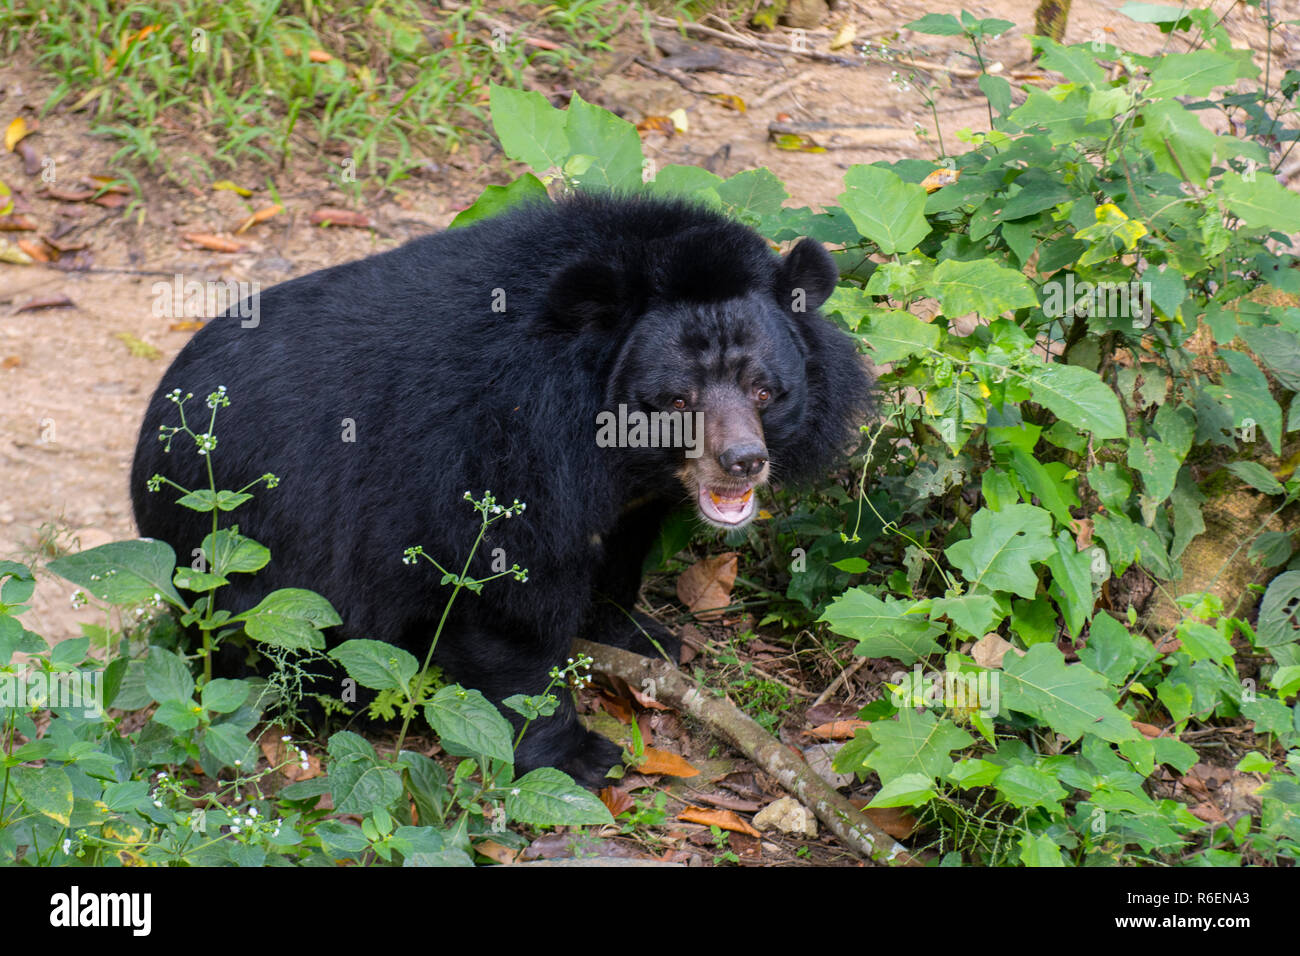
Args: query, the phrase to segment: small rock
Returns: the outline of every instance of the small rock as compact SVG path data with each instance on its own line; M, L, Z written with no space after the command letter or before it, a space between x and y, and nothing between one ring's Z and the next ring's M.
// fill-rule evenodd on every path
M787 834L805 837L811 839L817 836L817 826L815 816L797 801L790 797L782 797L758 812L753 819L753 825L760 830L775 829Z

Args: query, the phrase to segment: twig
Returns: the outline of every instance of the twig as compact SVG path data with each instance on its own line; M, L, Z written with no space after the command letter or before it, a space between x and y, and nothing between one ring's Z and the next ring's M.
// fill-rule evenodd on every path
M812 706L819 706L823 704L863 666L867 663L868 658L862 656L846 669L842 670L836 678L815 700Z
M617 676L638 688L653 680L655 698L694 716L729 741L808 806L831 832L858 854L882 864L920 866L919 862L901 845L834 790L792 752L726 700L696 688L682 672L664 661L655 661L630 652L578 639L573 648L593 658L595 668Z
M772 86L765 92L748 103L748 109L757 109L779 96L802 83L813 75L813 70L805 70Z
M750 38L739 34L731 34L695 23L677 20L667 17L655 15L653 19L656 26L666 29L685 32L720 40L732 45L774 54L799 56L843 66L860 67L864 65L862 62L846 57L814 50L803 50L795 49L790 45L777 44Z

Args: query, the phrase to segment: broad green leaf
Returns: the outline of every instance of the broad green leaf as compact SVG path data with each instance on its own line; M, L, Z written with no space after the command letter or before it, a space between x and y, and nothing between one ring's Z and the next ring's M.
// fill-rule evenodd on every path
M993 319L1006 311L1039 305L1031 285L1022 273L987 259L965 261L949 259L941 262L935 269L927 290L941 302L945 316L955 317L974 312L984 318Z
M506 814L510 819L531 825L568 826L614 823L609 811L597 796L580 787L566 774L554 768L544 767L532 771L517 780L507 788L505 800Z
M247 681L217 678L204 685L201 692L200 700L205 709L217 713L232 713L243 705L248 698L251 688Z
M1043 170L1031 168L1019 176L1014 183L1020 190L1008 199L994 218L1000 221L1010 221L1024 218L1054 207L1073 198L1075 194L1062 183L1059 178Z
M261 544L230 529L222 529L213 534L206 535L202 543L202 550L214 572L224 575L232 573L253 573L264 567L270 561L270 551Z
M1211 626L1200 621L1184 620L1178 625L1177 636L1182 644L1182 648L1193 661L1206 660L1214 660L1224 664L1230 663L1233 656L1233 648L1226 638Z
M1158 504L1166 500L1173 492L1182 461L1173 450L1159 440L1149 439L1139 444L1135 441L1129 445L1126 464L1143 476L1143 486L1152 503Z
M1078 637L1084 625L1091 616L1094 602L1091 574L1091 555L1087 552L1078 552L1074 537L1068 532L1063 530L1058 533L1055 543L1055 553L1047 557L1046 564L1053 574L1050 589L1062 609L1067 627L1072 637Z
M327 600L314 592L302 589L286 588L271 592L256 606L229 619L229 624L242 623L247 634L256 640L293 650L311 649L324 649L325 641L320 629L341 624L341 620Z
M716 187L716 193L723 203L726 210L738 218L754 221L779 214L783 203L788 196L784 186L777 176L765 167L754 170L746 170L734 175Z
M384 808L392 805L403 794L400 774L390 764L357 759L331 765L329 775L335 811L342 814L367 815L377 808Z
M987 786L995 781L1003 769L1000 765L978 758L968 758L956 762L947 775L948 780L963 789L968 789L979 786Z
M394 690L406 692L419 667L417 660L408 652L391 644L375 640L353 639L345 642L329 652L329 656L341 662L350 676L363 686L377 690Z
M1096 439L1120 438L1126 435L1126 421L1117 397L1095 372L1082 367L1055 363L1042 366L1028 374L1027 381L1033 400L1067 423L1092 432Z
M964 30L957 18L950 14L929 13L906 24L905 28L923 34L943 36L961 36Z
M932 599L930 617L935 620L942 616L947 616L960 628L972 636L981 637L990 630L1003 615L994 597L987 594L967 594L956 597Z
M1300 337L1294 332L1277 326L1251 327L1242 325L1235 330L1251 350L1268 368L1281 385L1288 390L1300 392Z
M152 699L161 703L168 701L179 701L187 704L192 702L195 685L194 679L187 664L176 654L163 648L155 646L150 648L144 664L145 686Z
M643 158L640 138L632 124L610 112L586 102L575 92L566 113L565 131L572 152L594 156L596 160L580 175L573 178L583 190L619 191L630 192L641 188Z
M1013 806L1024 809L1035 807L1043 807L1056 814L1061 811L1060 801L1069 795L1054 776L1036 767L1019 764L1013 764L1003 769L995 783L995 789Z
M955 762L949 755L951 751L962 749L975 743L970 735L947 719L939 719L929 712L906 707L901 710L895 719L874 722L866 729L878 745L864 758L864 764L877 772L884 784L907 774L920 774L932 781L945 778Z
M933 625L924 615L904 613L915 605L890 597L883 601L861 588L852 588L833 600L820 618L835 632L859 641L854 653L864 656L893 658L909 665L940 650L934 639L943 629Z
M1231 212L1250 228L1269 231L1275 230L1287 233L1300 231L1300 195L1278 183L1273 176L1264 171L1248 181L1243 175L1233 172L1226 172L1215 184L1215 192L1222 197Z
M1043 127L1047 132L1049 142L1054 146L1081 140L1091 137L1100 138L1106 135L1112 126L1109 122L1088 121L1090 94L1085 88L1074 88L1059 101L1052 95L1031 85L1028 89L1025 103L1010 113L1008 119L1022 128Z
M1047 511L1030 505L1012 504L997 512L982 510L975 513L971 527L971 537L949 547L945 553L952 564L959 569L973 588L982 586L990 590L1010 591L1027 599L1033 599L1038 586L1038 580L1031 563L1044 560L1056 552L1050 536L1051 518Z
M202 742L212 755L226 767L240 766L251 769L255 764L258 755L258 747L255 741L249 739L247 732L235 724L229 723L211 725L204 733Z
M1208 95L1214 88L1233 84L1240 74L1239 61L1232 57L1210 50L1199 50L1164 57L1151 69L1151 85L1144 91L1144 95L1152 99L1185 96L1198 97Z
M526 173L507 185L488 185L473 204L459 212L448 228L459 228L481 220L488 219L525 202L539 202L550 201L546 188L537 177L530 173Z
M1282 432L1282 410L1270 392L1266 377L1249 357L1243 353L1221 347L1215 353L1230 369L1221 376L1222 384L1206 386L1202 391L1229 410L1233 429L1244 442L1255 441L1254 432L1260 431L1276 453L1281 448Z
M723 182L722 178L700 166L672 164L656 170L655 175L644 187L649 194L676 197L688 196L709 200L715 205L722 200L717 191Z
M1231 462L1227 467L1233 474L1254 489L1267 494L1285 494L1285 488L1264 466L1252 461Z
M1051 835L1045 833L1033 834L1026 832L1020 837L1020 861L1027 867L1063 867L1067 865L1056 842Z
M1067 665L1061 652L1053 643L1035 644L1023 657L1008 656L1004 659L1001 686L1001 701L1003 713L1014 710L1039 719L1071 741L1089 733L1116 744L1139 736L1126 715L1119 711L1105 691L1107 684L1103 677L1081 664Z
M507 156L528 165L538 174L543 174L553 167L561 167L571 151L565 130L567 114L553 107L542 94L534 91L522 91L490 84L489 101L493 128Z
M445 749L454 754L462 756L486 756L513 764L514 758L511 726L494 706L478 691L454 685L449 685L440 689L426 705L424 712L427 720L438 734Z
M154 602L159 597L176 607L184 609L186 605L173 585L172 578L176 563L174 551L164 542L151 539L141 539L132 541L114 542L53 560L48 565L49 570L74 583L96 597L116 605Z
M1048 37L1036 36L1030 38L1031 45L1039 52L1040 60L1043 67L1060 73L1068 80L1091 89L1101 86L1106 83L1106 72L1097 62L1097 54L1093 52L1090 46L1084 44L1065 46Z
M899 310L872 313L870 317L868 328L864 333L864 340L872 351L874 361L878 364L898 362L915 355L924 355L929 350L937 348L942 331L938 325L924 322L907 312Z
M53 819L64 826L70 826L74 800L72 783L66 771L60 767L35 768L19 766L9 771L9 781L25 806Z
M914 807L924 805L937 795L932 780L924 774L908 773L891 779L882 786L867 806L873 809L892 807Z
M1300 570L1285 572L1273 579L1265 593L1260 605L1258 621L1255 631L1255 643L1257 647L1270 648L1300 640Z
M1112 684L1119 685L1129 676L1137 660L1134 650L1134 638L1125 626L1104 611L1094 618L1086 644L1078 653L1080 661L1088 667L1101 674Z
M876 244L884 255L909 252L930 233L931 228L924 215L926 196L924 188L917 184L906 183L893 172L876 166L854 165L844 176L845 191L839 195L838 200L862 235Z

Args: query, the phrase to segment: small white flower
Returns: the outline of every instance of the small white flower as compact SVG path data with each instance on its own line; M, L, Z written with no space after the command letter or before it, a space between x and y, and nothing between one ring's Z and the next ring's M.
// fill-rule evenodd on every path
M62 852L66 855L70 855L71 851L72 842L70 838L65 838L62 843Z

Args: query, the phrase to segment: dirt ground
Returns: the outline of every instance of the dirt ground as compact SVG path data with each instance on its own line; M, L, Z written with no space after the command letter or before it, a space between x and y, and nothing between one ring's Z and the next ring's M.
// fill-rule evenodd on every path
M35 219L40 233L87 245L52 265L0 265L0 556L25 560L55 548L88 547L134 535L126 480L143 405L170 360L193 332L173 329L177 318L154 315L155 283L188 279L254 281L264 288L294 276L385 249L446 224L489 183L507 181L513 173L497 150L473 145L454 157L437 159L419 179L399 183L399 193L366 203L371 229L312 226L309 215L321 206L347 206L347 199L304 169L275 175L285 211L243 235L238 253L215 253L181 240L182 233L226 233L254 207L270 205L265 193L243 201L230 191L185 191L137 169L144 193L143 218L86 202L61 202L39 195L40 177L27 175L18 154L0 153L0 179L14 189L18 212ZM657 163L705 163L722 175L766 165L785 182L795 205L833 202L848 166L884 159L936 156L933 134L921 139L914 130L932 123L916 85L890 81L907 68L872 57L859 66L842 66L792 54L780 56L709 42L729 53L722 65L740 72L691 72L695 90L735 94L755 106L740 114L632 60L648 54L635 31L626 31L602 74L578 85L584 97L635 120L686 109L690 130L670 138L648 133L645 149ZM988 58L1009 73L1028 70L1033 3L897 2L841 3L819 28L806 31L807 48L824 51L846 21L856 27L857 43L895 33L901 25L930 11L1012 19L1017 27L989 46ZM90 134L90 116L60 109L40 119L40 133L30 139L41 157L54 159L60 184L112 173L114 144ZM1168 42L1155 28L1133 23L1117 13L1122 0L1075 0L1065 42L1099 39L1151 54ZM984 102L972 78L936 71L939 115L947 148L960 151L959 128L987 129ZM35 68L29 52L0 67L0 127L18 116L34 119L55 84ZM70 585L46 574L24 623L52 641L75 635L95 613L69 607ZM770 144L768 127L782 113L781 121L830 123L859 128L817 134L825 153L789 152ZM963 67L958 40L905 33L890 43L932 63ZM1237 45L1262 50L1264 34L1257 10L1222 0L1215 3ZM1300 60L1300 30L1285 26L1274 36L1274 74ZM73 305L20 312L25 304L63 294ZM1300 2L1272 4L1279 19L1300 17ZM230 177L250 187L266 180L264 173ZM140 342L157 350L152 357L141 354ZM764 98L789 79L786 90Z

